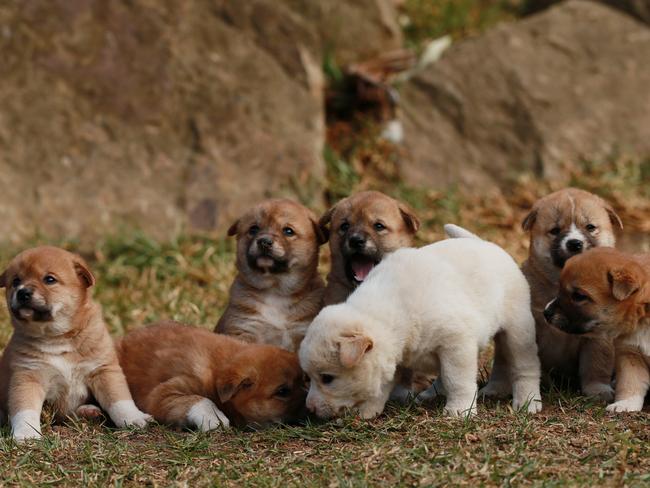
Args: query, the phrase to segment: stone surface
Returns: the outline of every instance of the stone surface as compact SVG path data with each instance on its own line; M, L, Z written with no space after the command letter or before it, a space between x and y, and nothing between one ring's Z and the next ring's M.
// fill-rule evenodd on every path
M614 8L619 9L647 23L650 23L650 0L595 0L610 6ZM528 0L526 3L527 9L532 12L538 11L564 0Z
M402 163L402 172L411 183L439 188L453 182L465 185L503 185L511 176L524 171L551 177L562 176L563 163L574 163L582 157L598 160L618 151L634 156L647 157L650 153L650 29L628 16L607 7L589 1L571 0L517 23L501 25L481 36L458 43L445 52L441 60L410 80L402 89L403 120L405 129L406 160Z
M90 243L100 234L138 227L154 237L167 238L182 229L222 230L252 202L273 195L299 196L310 203L318 203L323 174L322 149L324 134L322 61L327 43L325 24L359 8L356 1L315 2L292 0L197 0L192 2L105 0L36 0L0 4L0 193L0 240L16 240L38 233L51 237L77 238ZM390 0L368 0L367 22L360 18L348 29L349 39L374 33L373 48L392 47L398 40L375 25ZM368 54L349 40L340 44L346 59ZM318 19L318 10L306 10L312 3L329 12L327 19Z

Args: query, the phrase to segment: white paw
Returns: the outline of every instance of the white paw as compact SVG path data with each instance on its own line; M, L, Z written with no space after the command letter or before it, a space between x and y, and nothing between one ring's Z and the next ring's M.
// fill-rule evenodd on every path
M206 432L220 428L227 429L230 425L230 421L222 411L210 400L206 398L194 404L188 412L187 417L188 424L197 428L202 432Z
M606 409L607 411L616 413L629 412L633 412L642 411L643 405L644 397L631 397L631 398L620 400L607 406Z
M363 419L372 419L376 417L382 413L384 408L384 404L380 405L375 403L363 403L359 408L359 416Z
M458 405L450 404L449 403L444 406L443 412L445 415L453 417L471 417L477 414L477 409L475 403Z
M606 402L611 402L614 398L614 391L613 387L609 384L601 383L592 383L583 387L582 392L585 396L594 397Z
M508 397L512 392L512 388L510 384L506 382L489 381L484 387L479 390L478 394L480 398L486 397L493 398L499 398Z
M42 437L40 423L40 413L33 410L25 410L17 413L11 418L12 434L14 439L19 442L35 439L39 439Z
M107 410L110 417L117 427L121 428L132 427L140 428L144 427L153 420L153 416L140 411L136 406L132 400L123 400L114 403Z
M525 408L526 411L531 414L538 413L542 410L542 403L540 395L535 395L530 397L530 399L518 400L513 399L513 410L519 410Z

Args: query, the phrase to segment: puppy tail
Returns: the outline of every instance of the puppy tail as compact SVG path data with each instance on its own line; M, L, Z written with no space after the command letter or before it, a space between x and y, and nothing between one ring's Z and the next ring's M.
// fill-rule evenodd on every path
M449 238L466 238L481 239L481 238L465 229L461 227L454 224L444 224L444 230L446 234Z

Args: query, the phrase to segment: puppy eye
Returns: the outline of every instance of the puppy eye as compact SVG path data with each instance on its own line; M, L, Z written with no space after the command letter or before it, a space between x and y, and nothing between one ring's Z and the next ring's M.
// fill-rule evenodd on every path
M380 222L376 222L373 227L374 227L375 230L380 231L385 230L386 228L386 226Z
M598 227L592 224L587 224L586 226L586 230L590 232L594 232L597 228Z
M15 277L12 282L12 285L14 288L19 286L21 283L21 282L20 278L16 277Z
M291 236L295 235L295 231L290 227L284 227L282 230L283 234L287 236Z
M261 228L257 225L252 225L249 229L248 234L249 232L249 235L253 236L257 235L260 229Z
M561 231L560 227L557 227L557 226L553 228L549 231L549 235L550 234L555 236L558 235Z
M349 229L350 225L348 222L343 222L340 226L340 230L343 232L345 232Z
M51 275L47 275L43 278L43 282L47 285L52 285L56 283L57 283L57 279L53 276Z
M320 376L322 384L330 384L335 379L333 375L327 374L323 374Z
M286 398L290 396L291 393L291 389L286 385L282 385L284 386L279 387L273 395L282 398Z
M574 291L571 296L572 300L577 303L581 303L586 301L590 299L588 296L578 291Z

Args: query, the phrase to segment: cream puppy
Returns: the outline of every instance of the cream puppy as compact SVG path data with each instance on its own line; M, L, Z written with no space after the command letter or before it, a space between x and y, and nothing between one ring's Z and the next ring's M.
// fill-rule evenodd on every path
M498 246L474 237L443 240L420 249L404 248L386 256L344 303L325 307L310 326L299 352L301 365L312 380L306 402L308 409L324 418L340 415L346 409L355 409L364 418L371 418L381 413L395 383L395 373L398 366L425 373L440 371L439 381L418 397L424 401L440 393L446 396L445 414L454 416L476 413L478 353L497 333L501 335L508 358L509 376L514 408L525 408L532 413L542 409L539 389L540 371L528 284L514 260ZM454 235L474 235L452 225Z

